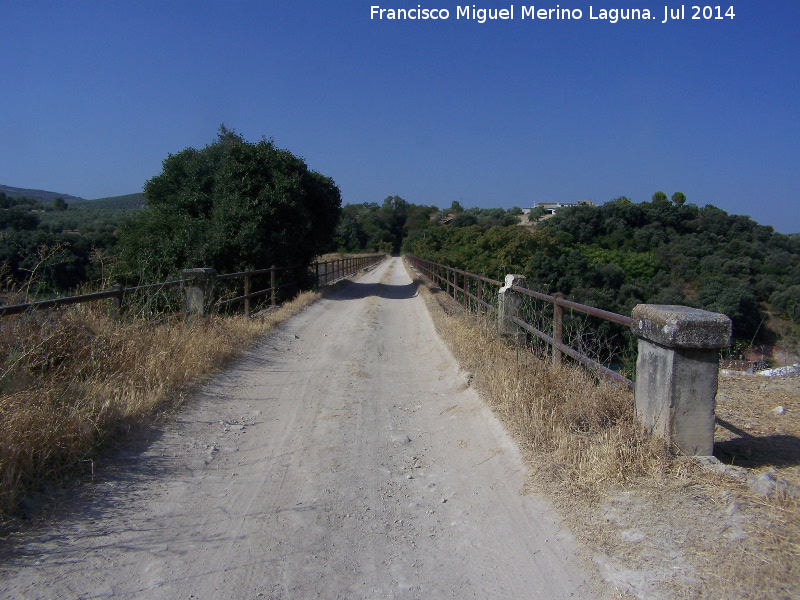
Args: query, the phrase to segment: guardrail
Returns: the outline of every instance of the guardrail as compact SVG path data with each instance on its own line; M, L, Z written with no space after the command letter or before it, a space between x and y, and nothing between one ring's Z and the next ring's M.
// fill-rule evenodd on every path
M407 262L458 302L460 293L465 311L487 309L496 314L498 329L527 342L527 333L543 341L551 348L553 365L559 365L563 353L601 375L633 389L637 417L649 431L668 440L686 454L708 456L713 453L715 417L714 411L718 377L720 350L730 346L732 324L728 316L683 306L638 304L629 317L564 299L563 294L548 295L521 286L524 276L511 274L505 276L505 284L487 277L412 256L405 256ZM564 308L627 327L636 339L637 349L635 383L563 342L562 329ZM552 304L552 326L549 334L518 316L523 296ZM499 288L487 302L483 289L485 284Z
M346 257L345 258L322 261L315 261L313 271L316 275L316 283L318 286L333 283L362 269L373 265L385 259L387 255L381 254L373 254L373 255Z
M274 307L277 303L279 290L298 285L298 281L294 279L278 283L279 273L297 271L304 267L284 267L272 266L268 268L219 275L211 269L188 269L183 271L184 278L133 287L113 286L108 290L98 292L12 305L0 306L0 317L19 314L32 310L43 310L107 299L111 299L117 312L122 310L125 297L143 291L159 291L179 287L194 289L201 283L205 286L213 286L213 282L243 278L243 295L221 300L215 304L219 307L228 306L238 302L244 302L244 315L250 316L252 300L266 295L270 295L270 305ZM321 262L317 261L308 267L312 279L316 286L329 284L355 273L384 259L386 255L369 255L342 258ZM252 279L268 274L270 278L270 287L255 291L251 289ZM209 300L205 293L200 305Z
M562 353L567 355L608 378L623 384L632 389L634 382L599 362L563 343L563 309L568 308L585 314L629 327L633 324L632 318L568 300L560 293L550 296L513 283L507 288L514 292L551 303L553 307L553 314L551 334L546 333L520 318L515 314L508 314L506 318L519 327L545 342L551 348L553 365L561 365ZM472 306L482 307L498 313L500 306L500 293L505 283L484 276L410 255L405 257L408 262L458 302L461 293L461 303L466 311L473 312ZM491 295L496 299L496 303L487 302L484 298L484 283L497 288L497 292Z

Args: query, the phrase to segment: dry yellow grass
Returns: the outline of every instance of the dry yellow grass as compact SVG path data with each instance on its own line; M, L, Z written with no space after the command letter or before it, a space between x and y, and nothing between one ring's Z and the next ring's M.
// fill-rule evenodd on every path
M743 484L706 471L692 461L672 456L662 441L646 435L635 419L632 392L596 378L582 368L568 365L555 369L547 362L496 337L493 325L463 314L461 307L440 290L427 288L417 277L421 296L425 299L437 329L463 368L472 373L472 382L514 436L529 465L529 489L547 495L587 550L587 558L599 564L598 573L617 588L609 593L628 597L721 598L800 598L800 514L796 500L778 497L769 499L756 496Z
M101 305L79 305L61 312L42 312L0 320L0 430L4 433L0 453L0 517L12 514L25 494L47 488L92 460L103 447L119 439L134 424L150 422L159 412L180 402L187 387L220 367L254 339L316 300L320 294L306 292L276 311L253 318L213 316L150 325L137 319L118 321Z
M422 294L429 306L436 327L462 366L473 374L473 384L501 417L504 423L515 435L523 450L536 460L530 461L536 481L545 482L588 500L597 499L603 487L655 472L662 472L669 467L668 453L662 442L647 435L635 419L632 393L623 387L595 377L584 369L567 365L557 368L528 351L509 344L497 336L493 324L473 317L464 317L459 306L443 293L432 294L423 286Z

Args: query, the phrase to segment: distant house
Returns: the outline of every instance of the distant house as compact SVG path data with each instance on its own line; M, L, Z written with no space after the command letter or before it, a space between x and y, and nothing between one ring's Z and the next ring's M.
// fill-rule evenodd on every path
M558 208L571 207L582 205L588 205L595 206L592 202L583 200L585 201L569 202L535 202L533 208L543 208L550 214L554 214ZM523 209L523 213L527 210L527 215L532 209Z

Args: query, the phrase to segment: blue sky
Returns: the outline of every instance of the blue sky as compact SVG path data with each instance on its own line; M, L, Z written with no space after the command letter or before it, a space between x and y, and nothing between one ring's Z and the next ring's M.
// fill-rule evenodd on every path
M136 192L159 171L167 154L212 142L221 123L252 141L268 137L338 183L345 203L378 202L396 194L413 203L491 207L529 206L535 201L607 200L624 195L639 203L658 191L681 191L696 205L714 204L732 213L746 214L785 233L800 232L800 203L797 199L800 147L800 2L779 0L733 3L733 19L694 20L688 3L684 19L662 23L665 5L645 0L592 5L595 17L601 8L650 9L653 19L611 22L590 18L588 1L515 4L515 20L479 22L456 17L457 1L380 2L359 0L226 2L172 1L52 2L0 0L0 184L43 189L92 198ZM442 8L450 10L449 20L370 20L371 5L387 8ZM522 6L581 9L581 20L521 20ZM478 8L508 8L511 3L475 3Z

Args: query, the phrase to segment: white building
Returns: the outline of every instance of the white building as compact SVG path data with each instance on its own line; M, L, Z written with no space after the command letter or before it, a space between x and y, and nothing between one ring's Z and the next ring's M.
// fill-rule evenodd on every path
M589 201L578 201L576 202L535 202L533 207L530 209L523 209L523 213L527 214L534 208L543 208L550 214L554 214L558 208L571 207L582 205L595 205Z

